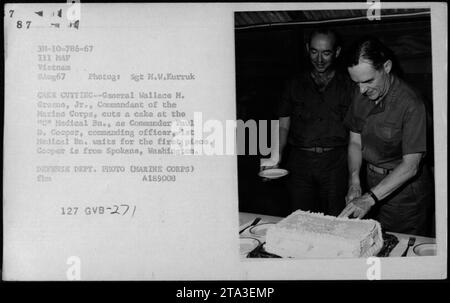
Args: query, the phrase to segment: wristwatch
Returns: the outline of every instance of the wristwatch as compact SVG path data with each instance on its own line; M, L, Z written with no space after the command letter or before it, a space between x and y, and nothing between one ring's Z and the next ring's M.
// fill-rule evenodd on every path
M373 190L369 190L367 193L374 199L376 205L378 203L379 201L379 200L376 196L372 191Z

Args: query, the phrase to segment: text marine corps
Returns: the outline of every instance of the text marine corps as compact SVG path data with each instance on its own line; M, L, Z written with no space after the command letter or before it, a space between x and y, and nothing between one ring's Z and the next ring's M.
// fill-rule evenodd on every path
M136 166L132 165L131 167L130 165L130 172L135 173L148 173L159 172L163 172L163 170L162 166Z

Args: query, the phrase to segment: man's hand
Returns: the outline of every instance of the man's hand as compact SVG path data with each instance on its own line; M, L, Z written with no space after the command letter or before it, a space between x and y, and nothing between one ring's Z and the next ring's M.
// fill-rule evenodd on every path
M260 160L260 171L267 169L274 168L278 168L279 160L277 160L270 158L263 158L261 159Z
M358 184L351 184L349 188L346 197L345 196L346 205L348 205L348 203L356 198L358 198L360 197L362 193L361 186Z
M349 217L353 215L353 217L358 218L362 218L368 213L370 209L375 203L375 202L371 196L367 194L361 196L350 201L338 217Z
M271 158L263 158L261 159L260 160L260 172L267 169L278 168L280 162ZM263 178L262 181L265 182L270 180L272 179L267 178Z

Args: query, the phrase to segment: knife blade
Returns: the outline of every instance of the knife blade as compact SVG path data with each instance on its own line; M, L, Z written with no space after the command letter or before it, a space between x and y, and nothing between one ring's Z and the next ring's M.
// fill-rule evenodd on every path
M241 234L246 230L251 227L257 224L258 224L261 219L260 217L257 217L251 224L244 228L238 233Z

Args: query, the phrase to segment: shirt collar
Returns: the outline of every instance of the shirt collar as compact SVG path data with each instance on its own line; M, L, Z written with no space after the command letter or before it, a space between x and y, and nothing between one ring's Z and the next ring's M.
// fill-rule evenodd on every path
M332 82L336 79L337 72L338 71L334 70L328 75L327 76L326 83L323 87L319 87L319 86L316 82L315 78L318 77L318 73L313 70L309 73L309 80L318 91L322 92L326 90L330 87Z

